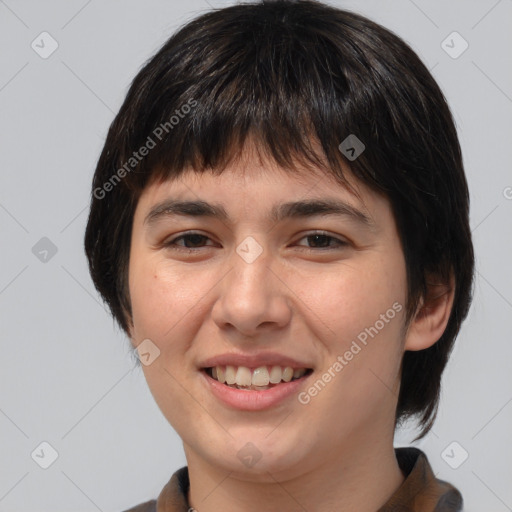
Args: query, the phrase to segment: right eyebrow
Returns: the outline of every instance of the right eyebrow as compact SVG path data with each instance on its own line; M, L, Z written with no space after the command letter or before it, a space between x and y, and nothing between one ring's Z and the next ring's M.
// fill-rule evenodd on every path
M167 199L152 208L145 218L144 223L150 225L156 222L162 218L178 215L182 216L201 217L208 217L217 218L225 222L229 222L229 217L223 206L219 204L211 204L201 200L183 200Z
M376 224L366 213L347 203L338 199L323 198L288 202L274 205L271 209L267 219L271 222L276 223L289 218L306 218L318 216L332 216L347 217L372 230L376 229ZM232 223L228 214L223 205L216 203L212 204L202 200L178 200L169 198L154 206L145 218L144 223L150 225L155 223L162 218L178 215L182 216L218 218L226 223Z

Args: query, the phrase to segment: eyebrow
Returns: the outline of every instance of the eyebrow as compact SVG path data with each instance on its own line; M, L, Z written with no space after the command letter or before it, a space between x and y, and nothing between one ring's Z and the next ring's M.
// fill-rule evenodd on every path
M306 200L282 203L273 206L268 217L269 222L277 223L285 219L304 218L319 216L336 216L349 218L372 230L376 228L375 222L366 214L355 207L343 201L336 199L312 199ZM154 206L145 218L144 223L150 226L161 219L176 216L205 217L216 218L229 224L230 218L223 205L217 203L213 204L200 200L178 200L169 198Z

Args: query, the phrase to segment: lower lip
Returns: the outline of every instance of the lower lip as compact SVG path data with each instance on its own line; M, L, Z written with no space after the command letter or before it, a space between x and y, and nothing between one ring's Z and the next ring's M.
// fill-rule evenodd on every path
M261 410L273 407L298 392L312 373L311 373L293 381L282 383L266 390L259 391L255 390L241 390L227 386L212 378L203 369L200 372L205 380L208 387L215 396L227 405L240 410L253 411Z

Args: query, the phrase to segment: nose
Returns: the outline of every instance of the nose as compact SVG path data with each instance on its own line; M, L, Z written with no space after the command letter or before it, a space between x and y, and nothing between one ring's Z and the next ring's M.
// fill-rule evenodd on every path
M256 337L267 331L281 329L289 323L291 318L291 311L290 304L293 294L287 284L288 276L283 274L284 269L275 262L273 256L260 245L253 244L250 239L247 244L241 243L233 253L229 263L229 270L219 284L218 297L212 311L212 318L221 330L231 329L246 337Z

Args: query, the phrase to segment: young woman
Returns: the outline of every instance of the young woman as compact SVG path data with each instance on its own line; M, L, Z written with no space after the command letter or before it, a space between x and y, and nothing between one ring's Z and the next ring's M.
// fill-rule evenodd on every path
M94 283L135 348L150 389L163 414L182 439L188 465L176 471L157 498L132 508L131 512L334 511L460 511L463 497L452 485L435 478L425 454L416 448L393 448L394 429L406 418L417 417L424 437L436 417L442 372L471 301L474 260L468 217L469 199L459 143L450 111L436 82L411 48L390 31L361 16L314 1L280 1L234 5L203 14L180 29L138 73L110 130L95 172L85 246Z

